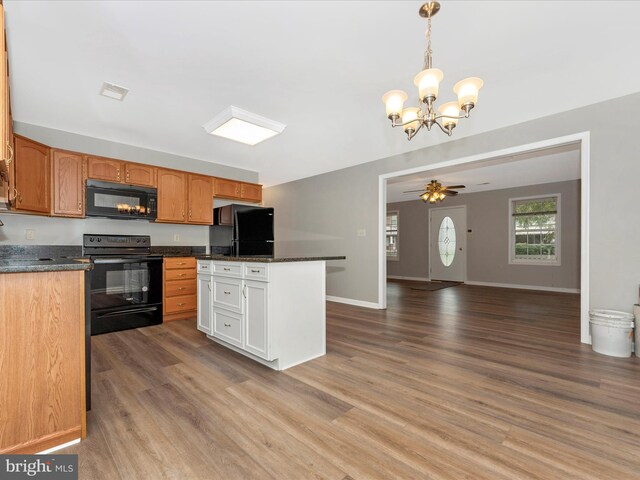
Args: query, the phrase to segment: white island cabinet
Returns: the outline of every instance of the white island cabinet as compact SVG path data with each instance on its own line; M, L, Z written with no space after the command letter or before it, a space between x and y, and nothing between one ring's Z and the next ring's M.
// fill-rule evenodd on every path
M206 334L208 338L274 369L282 370L326 354L325 260L292 260L261 263L245 261L198 260L198 311L197 328Z

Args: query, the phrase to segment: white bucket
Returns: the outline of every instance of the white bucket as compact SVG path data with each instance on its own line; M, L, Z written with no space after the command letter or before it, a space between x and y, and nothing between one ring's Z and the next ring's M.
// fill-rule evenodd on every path
M595 352L616 357L631 357L633 339L634 315L629 313L610 310L592 310L590 313L590 324L592 343L592 348Z

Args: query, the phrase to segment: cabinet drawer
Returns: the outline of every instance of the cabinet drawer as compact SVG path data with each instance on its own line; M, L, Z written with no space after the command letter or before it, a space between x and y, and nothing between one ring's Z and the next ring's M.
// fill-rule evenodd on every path
M197 272L199 273L208 274L212 274L213 272L212 262L210 261L203 261L201 260L197 262Z
M165 288L165 296L168 297L190 295L196 294L197 285L195 280L174 280L166 283Z
M219 277L212 277L213 304L214 306L228 309L241 314L243 310L242 293L242 280L240 279Z
M165 313L177 313L196 310L197 306L197 294L188 295L178 296L166 298L165 305Z
M169 269L165 270L165 281L184 280L188 279L193 280L196 278L196 271L195 267L190 269L173 269L169 270Z
M268 266L265 264L244 264L244 277L248 279L267 281L268 279Z
M164 264L166 269L179 269L196 268L196 259L192 257L170 257L164 259Z
M242 323L241 316L223 310L213 309L213 330L212 335L231 344L242 347Z
M242 277L242 263L238 262L239 263L221 262L223 263L213 262L213 273L217 275L221 275L238 277Z

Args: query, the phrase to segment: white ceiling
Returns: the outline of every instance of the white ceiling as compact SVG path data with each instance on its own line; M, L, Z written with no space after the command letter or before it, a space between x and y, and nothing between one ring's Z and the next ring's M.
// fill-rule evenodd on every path
M389 179L387 190L387 203L417 200L421 192L413 193L404 193L405 191L420 189L433 178L445 185L466 185L465 189L458 190L460 194L464 194L515 187L573 180L581 178L580 170L580 152L578 144L574 144L535 152L529 152L517 155L492 159L476 163L472 168L464 164L459 166L433 170Z
M420 1L264 2L213 2L27 1L5 0L12 83L12 104L15 120L258 171L263 184L272 185L381 158L450 140L437 130L406 142L401 131L389 128L380 95L392 88L406 89L414 97L413 76L422 68L425 22L417 14ZM486 81L471 119L459 122L455 139L638 91L637 19L640 14L640 2L540 1L445 2L433 23L434 65L446 72L440 100L454 99L450 89L457 80L474 75ZM287 124L283 134L254 147L207 135L200 126L231 104ZM97 95L105 80L131 89L123 103Z

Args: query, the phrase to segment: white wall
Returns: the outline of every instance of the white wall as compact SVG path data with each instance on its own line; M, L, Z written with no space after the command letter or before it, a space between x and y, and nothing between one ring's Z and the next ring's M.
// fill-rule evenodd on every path
M328 273L327 294L367 302L378 303L378 235L379 175L480 154L584 132L590 132L590 252L590 305L594 308L611 308L629 311L638 300L638 285L640 281L640 224L639 220L640 190L638 184L640 177L640 134L640 93L600 103L473 136L451 140L442 144L269 188L264 191L265 202L276 209L276 233L280 243L290 250L300 253L320 252L330 254L347 254L347 261L331 263L337 269ZM401 135L389 129L384 132L371 132L372 135ZM357 236L358 229L366 229L366 237ZM439 135L435 130L422 135Z
M208 246L209 242L209 227L196 225L181 225L153 223L145 221L105 219L101 218L78 219L15 214L0 214L0 219L4 222L4 226L0 228L0 245L82 245L82 235L86 233L97 234L106 234L151 235L152 245ZM24 237L26 229L33 229L35 233L35 240L29 240ZM174 242L174 234L179 234L180 240Z

